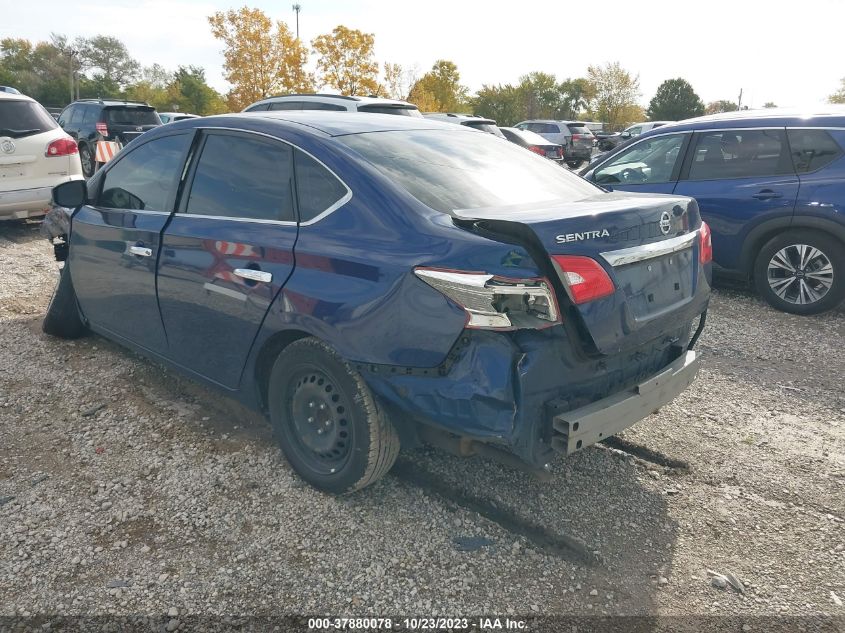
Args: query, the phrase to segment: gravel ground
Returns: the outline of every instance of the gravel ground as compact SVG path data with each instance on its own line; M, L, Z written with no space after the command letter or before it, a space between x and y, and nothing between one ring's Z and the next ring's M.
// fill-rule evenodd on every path
M190 615L310 613L361 614L497 614L730 615L745 618L780 615L845 615L845 485L844 311L805 319L776 312L745 290L717 290L700 347L705 362L695 385L672 404L624 434L621 443L590 448L555 464L550 483L479 458L463 460L429 449L403 453L398 472L353 497L333 498L301 484L270 440L269 426L261 419L189 382L94 335L71 343L43 336L39 326L58 274L49 245L32 225L0 224L0 616L146 614L166 617L171 630Z

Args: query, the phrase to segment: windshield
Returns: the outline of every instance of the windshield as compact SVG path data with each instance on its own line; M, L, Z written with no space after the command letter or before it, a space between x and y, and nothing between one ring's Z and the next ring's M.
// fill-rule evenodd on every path
M0 136L5 136L16 138L38 134L58 127L57 123L49 113L41 106L35 102L23 100L9 100L3 99L0 103Z
M161 122L157 114L153 108L125 107L105 108L105 121L107 124L140 126L145 125L159 125Z
M488 134L458 133L442 130L412 130L367 133L343 136L336 139L359 153L421 202L436 210L448 213L456 210L553 201L572 201L600 193L598 188L557 165L514 144Z
M395 106L372 105L368 106L362 106L357 109L360 112L383 114L399 115L417 117L422 117L422 115L416 107L408 106Z

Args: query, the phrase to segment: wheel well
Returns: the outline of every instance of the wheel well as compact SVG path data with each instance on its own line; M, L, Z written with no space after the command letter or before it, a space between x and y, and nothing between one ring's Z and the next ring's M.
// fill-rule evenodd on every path
M759 251L765 243L779 234L795 230L810 230L829 235L845 244L845 228L835 223L823 219L795 217L790 224L783 225L779 224L770 226L765 225L750 235L744 248L742 266L742 270L753 282L754 265Z
M270 373L277 357L287 346L296 341L312 335L300 330L285 330L274 335L265 342L258 355L255 366L255 374L259 391L258 395L261 409L266 412L267 408Z

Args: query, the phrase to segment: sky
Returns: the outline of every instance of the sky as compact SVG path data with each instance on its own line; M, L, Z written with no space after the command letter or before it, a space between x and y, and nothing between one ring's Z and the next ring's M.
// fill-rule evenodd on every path
M521 75L534 71L553 73L560 79L584 76L588 66L616 61L640 79L641 105L646 106L662 80L683 76L705 102L723 99L735 101L743 90L742 104L757 108L770 101L780 106L809 106L822 103L845 76L845 55L842 51L845 0L707 0L700 2L641 0L635 3L607 0L601 3L527 0L520 3L427 0L423 2L300 0L300 38L307 42L340 24L375 34L376 60L394 62L426 72L438 58L456 62L463 82L473 92L485 84L515 83ZM224 93L228 87L223 75L221 46L211 35L206 17L217 11L240 7L244 0L51 0L0 0L0 36L44 40L53 32L75 37L108 34L123 39L133 57L146 66L157 62L171 71L180 65L204 66L209 84ZM247 3L296 29L291 0L252 0Z

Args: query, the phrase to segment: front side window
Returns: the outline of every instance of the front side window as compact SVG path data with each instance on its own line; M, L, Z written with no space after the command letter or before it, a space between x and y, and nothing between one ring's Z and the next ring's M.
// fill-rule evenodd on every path
M105 174L102 190L98 200L98 206L107 208L158 211L170 212L175 195L176 188L180 178L185 157L192 138L192 134L179 134L156 139L139 146L121 157Z
M336 139L359 153L388 177L430 208L447 213L457 210L515 205L537 202L572 201L598 194L599 190L593 185L544 158L490 135L471 132L456 133L440 130L404 130L340 136ZM502 217L507 218L507 211L502 210Z
M792 173L792 167L786 146L785 136L781 130L772 129L768 130L736 130L699 133L689 172L689 180L704 180L769 176Z
M599 184L649 184L670 182L676 165L679 159L684 140L683 133L646 139L626 149L595 171L594 180Z
M635 126L637 127L628 128L630 129L626 130L629 134L631 136L637 136L641 134L642 132L642 127L640 126Z
M186 213L191 214L260 220L291 221L295 220L292 183L292 148L286 144L262 138L228 134L210 134L207 138L197 165L186 207Z
M827 131L819 129L789 129L787 133L793 162L795 170L800 173L812 172L823 167L842 155L843 151Z
M295 150L295 170L300 222L308 222L326 211L343 198L347 193L346 187L330 172L318 162L302 151Z

